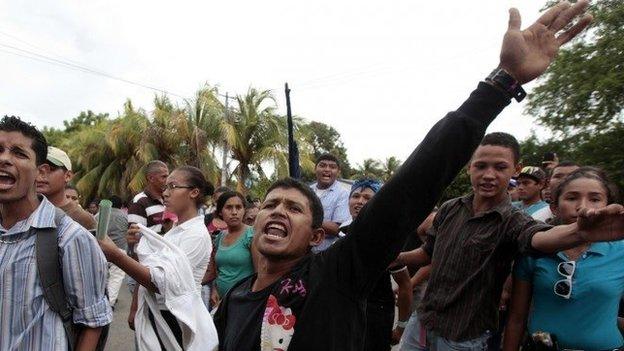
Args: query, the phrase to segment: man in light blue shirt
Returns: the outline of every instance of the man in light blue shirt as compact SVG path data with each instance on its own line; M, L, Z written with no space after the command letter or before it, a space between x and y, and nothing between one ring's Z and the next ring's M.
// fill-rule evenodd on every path
M47 142L41 133L34 127L16 117L4 117L0 122L0 287L0 350L68 350L68 341L60 316L51 309L44 297L36 261L35 244L38 229L56 228L64 287L72 314L72 322L82 327L76 346L77 350L95 350L102 328L112 322L112 311L105 295L107 264L95 238L85 229L66 215L56 223L55 218L56 209L45 197L36 195L35 181L42 173L47 153Z
M339 162L337 158L330 154L323 154L318 159L316 163L315 170L317 181L310 186L320 199L324 210L324 218L322 226L325 232L325 240L311 251L316 252L320 252L326 249L338 239L339 226L351 219L348 205L349 191L341 186L336 180L339 173Z

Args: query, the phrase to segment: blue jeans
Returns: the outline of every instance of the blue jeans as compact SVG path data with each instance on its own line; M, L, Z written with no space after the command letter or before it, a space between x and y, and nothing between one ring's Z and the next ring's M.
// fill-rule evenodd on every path
M486 351L489 349L488 342L492 335L490 331L487 331L482 335L477 338L459 342L449 340L440 336L434 331L427 330L427 343L431 351Z
M400 347L400 351L428 351L426 340L426 330L422 327L418 317L416 309L410 317L403 333L401 340Z

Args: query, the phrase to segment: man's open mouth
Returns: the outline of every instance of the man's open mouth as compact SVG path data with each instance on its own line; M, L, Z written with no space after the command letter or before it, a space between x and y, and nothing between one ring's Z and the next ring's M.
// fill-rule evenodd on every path
M15 184L16 180L15 176L9 173L4 171L0 171L0 189L6 189L10 188Z
M277 222L270 222L265 226L264 230L264 234L270 237L276 238L278 239L285 238L287 235L287 230L285 225L281 223Z

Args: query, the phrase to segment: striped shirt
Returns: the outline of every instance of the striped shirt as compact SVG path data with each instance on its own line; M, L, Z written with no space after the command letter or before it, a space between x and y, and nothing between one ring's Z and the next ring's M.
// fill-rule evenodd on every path
M152 194L146 189L134 197L128 208L128 223L138 223L146 226L157 233L162 234L162 216L165 208L161 197L157 197Z
M18 222L8 230L0 225L0 244L0 350L67 350L68 346L64 329L59 315L52 311L45 300L38 275L35 250L35 232L30 228L52 228L57 226L54 221L55 207L43 196L42 201L35 211L26 219ZM112 322L112 311L105 294L107 267L106 261L94 237L80 225L65 215L58 228L59 255L62 261L64 284L68 301L73 310L73 322L93 328L104 326Z
M431 272L427 289L420 305L418 314L425 328L453 341L464 341L476 338L498 327L498 308L504 282L511 271L511 264L518 253L532 252L531 239L535 233L550 229L549 225L534 220L526 214L512 206L509 198L483 214L474 214L472 208L473 194L448 201L438 211L423 248L432 259Z

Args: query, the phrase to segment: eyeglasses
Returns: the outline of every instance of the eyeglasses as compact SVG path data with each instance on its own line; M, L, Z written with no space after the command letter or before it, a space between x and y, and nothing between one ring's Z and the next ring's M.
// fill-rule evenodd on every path
M168 184L167 184L163 187L163 190L167 190L171 191L177 189L191 189L195 188L195 187L187 185Z
M554 293L558 296L568 300L571 296L572 286L572 277L575 271L576 265L576 261L565 261L560 263L557 267L557 272L565 278L556 282L554 286Z

